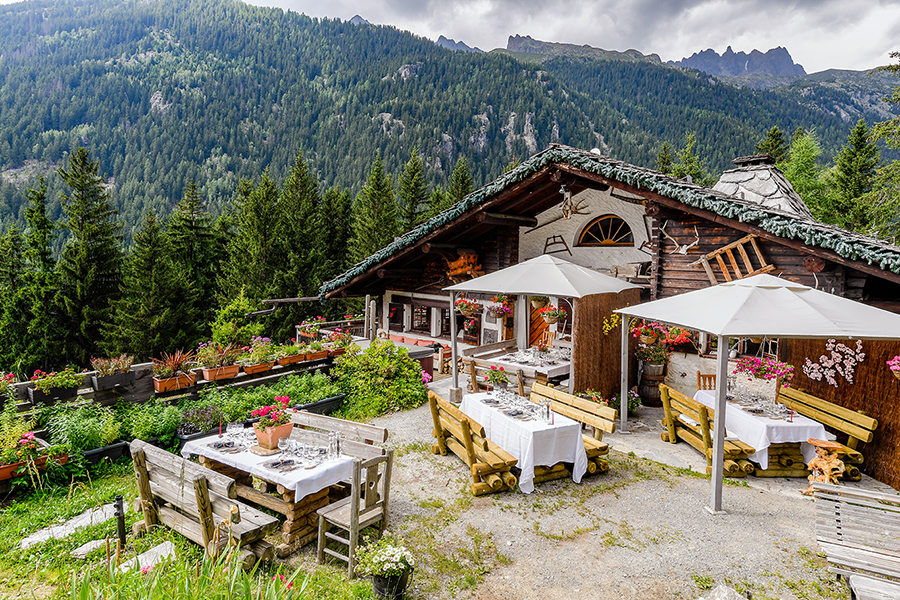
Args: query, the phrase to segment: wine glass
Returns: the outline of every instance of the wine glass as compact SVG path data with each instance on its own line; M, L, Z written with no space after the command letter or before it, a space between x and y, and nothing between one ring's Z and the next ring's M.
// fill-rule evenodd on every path
M283 437L278 440L278 447L280 451L284 454L289 447L290 443L289 439L287 437Z
M237 422L229 422L226 427L226 433L229 439L235 442L237 442L239 436L242 432L244 428L243 423Z

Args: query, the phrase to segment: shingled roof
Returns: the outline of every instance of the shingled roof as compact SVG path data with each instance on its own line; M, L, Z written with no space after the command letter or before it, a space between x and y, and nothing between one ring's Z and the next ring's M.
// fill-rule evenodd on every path
M509 187L526 179L548 165L563 164L671 198L689 206L710 211L723 217L750 224L782 238L798 240L808 245L830 250L847 259L861 261L900 275L900 248L887 242L819 222L811 217L773 206L767 206L716 190L673 178L659 172L590 152L562 145L552 144L492 182L466 196L456 204L400 237L320 287L319 296L324 300L327 294L344 286L373 267L382 263L398 252L412 246L439 228L459 218Z

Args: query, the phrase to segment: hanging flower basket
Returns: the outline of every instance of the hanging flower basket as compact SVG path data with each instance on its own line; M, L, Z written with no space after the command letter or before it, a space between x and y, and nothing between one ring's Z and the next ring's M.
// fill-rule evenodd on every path
M549 303L549 299L546 297L536 296L532 296L530 300L531 304L534 309L540 309L544 307Z
M898 371L894 370L896 371L891 371L894 376L899 380L900 380L900 371Z
M543 314L542 317L546 323L551 324L549 325L555 324L559 321L559 317L547 314Z
M482 311L482 307L476 300L469 298L461 298L456 301L456 307L458 311L466 317L470 318L478 314Z
M653 345L657 341L657 337L653 335L640 335L639 338L640 342L646 345Z

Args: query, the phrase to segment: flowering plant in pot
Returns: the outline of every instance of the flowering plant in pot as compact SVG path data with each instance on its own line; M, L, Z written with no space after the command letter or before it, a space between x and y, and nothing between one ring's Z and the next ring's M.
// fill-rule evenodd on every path
M510 301L508 296L504 294L500 293L492 297L491 300L493 303L500 304L505 306L509 306Z
M409 579L414 569L414 559L411 552L403 545L393 543L385 537L376 542L367 544L357 549L357 571L364 575L371 575L373 579L373 590L377 598L403 599L405 594Z
M487 309L493 318L504 318L512 315L512 310L509 306L504 304L495 303L487 306Z
M474 299L465 297L458 299L455 304L458 311L465 316L470 317L481 312L482 308L480 304Z
M620 397L620 393L615 393L609 398L604 398L600 393L595 390L589 388L577 394L577 396L599 404L603 404L615 410L620 410L621 404ZM629 414L633 414L640 408L641 398L634 390L629 390L627 395L628 397L628 410Z
M195 374L190 370L195 364L195 357L192 351L185 352L180 349L170 354L165 352L160 359L151 359L153 363L154 385L156 392L166 392L192 386L195 381Z
M788 387L794 375L794 366L773 359L765 358L748 357L738 360L734 373L744 373L751 376L751 378L758 378L766 380L772 380L777 379L781 385Z
M307 349L306 345L299 341L295 338L291 338L290 342L273 346L273 357L279 365L287 365L306 360L306 355Z
M347 348L353 344L353 337L349 330L344 330L337 328L328 334L325 339L323 345L328 351L329 356L337 356L345 353Z
M531 296L530 299L533 308L538 309L545 307L549 302L549 298L546 296Z
M8 373L4 374L0 374L0 402L2 402L2 397L6 395L14 384L16 383L16 375L13 373Z
M299 324L298 331L305 337L316 337L317 334L322 325L326 320L324 316L319 315L313 318L306 319Z
M278 440L289 436L294 425L290 420L290 414L286 411L291 399L287 396L275 396L273 405L268 405L252 411L251 416L259 417L259 421L253 424L259 445L264 448L273 449L278 447Z
M566 317L567 312L563 309L552 305L548 305L540 309L539 312L543 319L549 324L553 324Z
M485 377L485 382L495 387L503 387L507 385L509 380L508 376L503 367L490 366L490 370Z
M230 344L224 344L211 341L209 342L201 343L196 351L197 362L201 365L201 369L204 379L210 381L235 377L240 372L240 365L236 364L237 359L240 354L240 349Z
M52 459L56 464L65 464L68 459L67 449L62 446L50 446L35 436L32 427L33 423L18 414L15 402L7 402L0 415L0 480L4 480L27 473L31 474L34 483L39 469L46 468L48 459Z
M246 346L240 356L239 362L246 373L251 374L270 370L274 361L275 347L272 343L270 338L260 336L256 336L251 341L251 345L248 349Z
M892 373L896 378L900 379L900 355L894 357L890 360L885 363L889 366L889 368Z
M668 333L668 328L657 322L650 322L640 319L632 326L631 331L633 337L639 338L642 343L649 345L653 344L658 340L665 339Z
M648 346L644 345L637 348L635 355L638 360L650 363L663 364L667 363L670 353L670 352L667 346L662 344L656 344Z
M54 398L68 398L76 395L78 387L84 382L85 374L76 372L74 367L70 366L58 372L44 372L39 369L35 370L30 379L34 387L28 387L29 398L33 402Z
M105 358L91 358L91 365L98 373L91 376L92 382L94 389L98 391L111 389L117 386L128 385L132 383L134 379L134 373L130 370L134 360L134 356L122 353L119 357Z
M323 341L318 340L314 340L308 344L307 361L318 360L328 357L328 350Z

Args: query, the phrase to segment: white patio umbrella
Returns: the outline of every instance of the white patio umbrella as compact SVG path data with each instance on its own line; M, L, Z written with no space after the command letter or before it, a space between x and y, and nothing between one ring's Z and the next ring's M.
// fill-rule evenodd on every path
M624 280L609 276L553 256L544 254L493 273L444 288L451 293L451 309L455 311L456 292L503 293L513 295L534 295L572 297L581 298L588 295L618 292L641 287ZM456 366L457 356L457 340L456 319L451 317L452 364ZM452 369L452 387L458 388L458 374L456 369Z
M711 512L721 512L724 448L724 423L728 366L727 355L728 341L730 337L825 338L849 338L879 340L900 340L900 315L766 274L762 274L635 306L616 310L623 315L653 320L718 335L717 352L716 406L712 476ZM627 418L627 403L623 402L621 415L623 427ZM623 371L622 398L627 396L626 375ZM623 345L623 356L628 352L627 345Z

